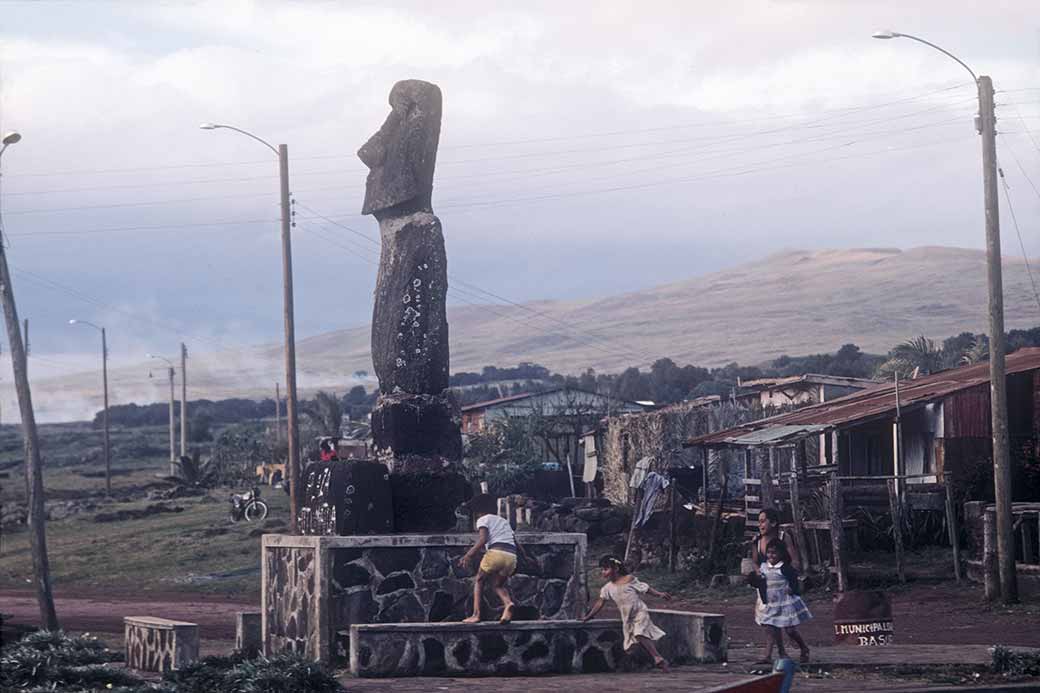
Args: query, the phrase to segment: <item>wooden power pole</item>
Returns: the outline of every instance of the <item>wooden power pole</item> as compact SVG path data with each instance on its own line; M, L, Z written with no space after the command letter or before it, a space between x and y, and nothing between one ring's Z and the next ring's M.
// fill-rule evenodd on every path
M1007 410L1004 316L995 135L994 91L991 78L984 75L977 79L979 104L980 128L982 138L987 261L990 356L990 388L992 431L992 450L996 515L997 552L1002 601L1006 603L1016 602L1018 598L1011 488L1011 478Z
M170 476L178 476L178 469L176 449L175 382L175 369L171 364L168 368L169 392L169 432Z
M13 372L26 447L26 469L29 507L28 520L35 586L40 613L41 626L49 630L59 629L52 592L46 544L43 479L39 443L26 366L27 361L3 242L0 239L0 299L2 303L11 354Z
M102 347L103 385L103 402L104 406L103 415L104 437L104 445L106 478L106 496L111 496L111 456L110 437L109 414L109 404L107 370L107 359L108 355L107 344L107 340L105 328L101 327Z
M285 339L285 360L287 395L286 415L287 419L287 439L288 445L287 466L290 494L290 507L289 532L296 535L300 501L299 435L297 401L294 313L291 237L292 213L289 186L287 145L281 143L277 149L280 179L282 259L283 263L283 304Z
M187 439L188 441L187 387L186 383L187 379L186 363L187 357L187 350L185 345L182 341L181 346L181 381L182 387L180 412L181 416L180 427L180 449L182 458L188 455Z

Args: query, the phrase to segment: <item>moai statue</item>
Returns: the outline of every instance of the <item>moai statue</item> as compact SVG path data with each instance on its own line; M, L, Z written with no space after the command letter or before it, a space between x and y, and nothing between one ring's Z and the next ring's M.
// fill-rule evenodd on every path
M441 92L437 86L416 79L395 83L389 98L391 111L381 128L357 152L369 170L362 214L374 214L380 225L381 249L372 325L372 356L381 394L372 415L372 431L377 457L391 469L395 484L395 518L398 531L447 529L455 524L454 509L462 499L464 481L459 474L462 450L458 408L448 396L449 370L448 326L446 317L447 261L440 220L432 212L432 186L441 122ZM419 510L416 504L437 505ZM415 511L428 517L411 517Z

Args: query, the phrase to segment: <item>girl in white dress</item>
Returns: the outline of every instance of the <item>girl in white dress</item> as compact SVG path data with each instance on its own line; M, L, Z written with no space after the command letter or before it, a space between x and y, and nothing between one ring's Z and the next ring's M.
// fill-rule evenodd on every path
M641 645L653 659L655 666L664 671L668 671L667 663L653 644L667 633L654 625L650 619L648 609L641 596L644 592L666 600L671 600L671 595L654 589L634 576L629 574L622 560L615 556L609 555L603 557L600 562L603 577L607 580L600 592L599 597L582 620L587 621L594 617L603 607L607 600L613 601L619 610L621 615L624 639L623 645L626 652L630 652L636 645Z

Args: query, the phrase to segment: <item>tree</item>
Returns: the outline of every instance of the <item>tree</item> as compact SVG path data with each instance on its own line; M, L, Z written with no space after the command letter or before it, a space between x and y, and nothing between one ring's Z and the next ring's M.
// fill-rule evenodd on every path
M889 354L889 359L878 368L878 375L886 378L897 372L904 377L909 377L916 371L921 374L929 374L937 372L942 369L943 355L932 340L922 335L904 342L895 347Z
M333 436L337 437L341 435L343 411L341 402L334 394L324 391L318 391L312 401L301 403L301 411L310 419L321 436Z

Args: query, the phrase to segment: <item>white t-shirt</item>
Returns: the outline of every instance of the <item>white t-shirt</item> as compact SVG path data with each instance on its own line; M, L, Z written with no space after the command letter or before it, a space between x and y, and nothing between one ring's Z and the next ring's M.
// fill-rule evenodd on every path
M490 546L496 544L507 544L515 547L515 540L514 533L509 522L505 519L497 515L488 514L480 517L475 524L478 531L482 528L486 528L488 532L488 538L487 545Z

